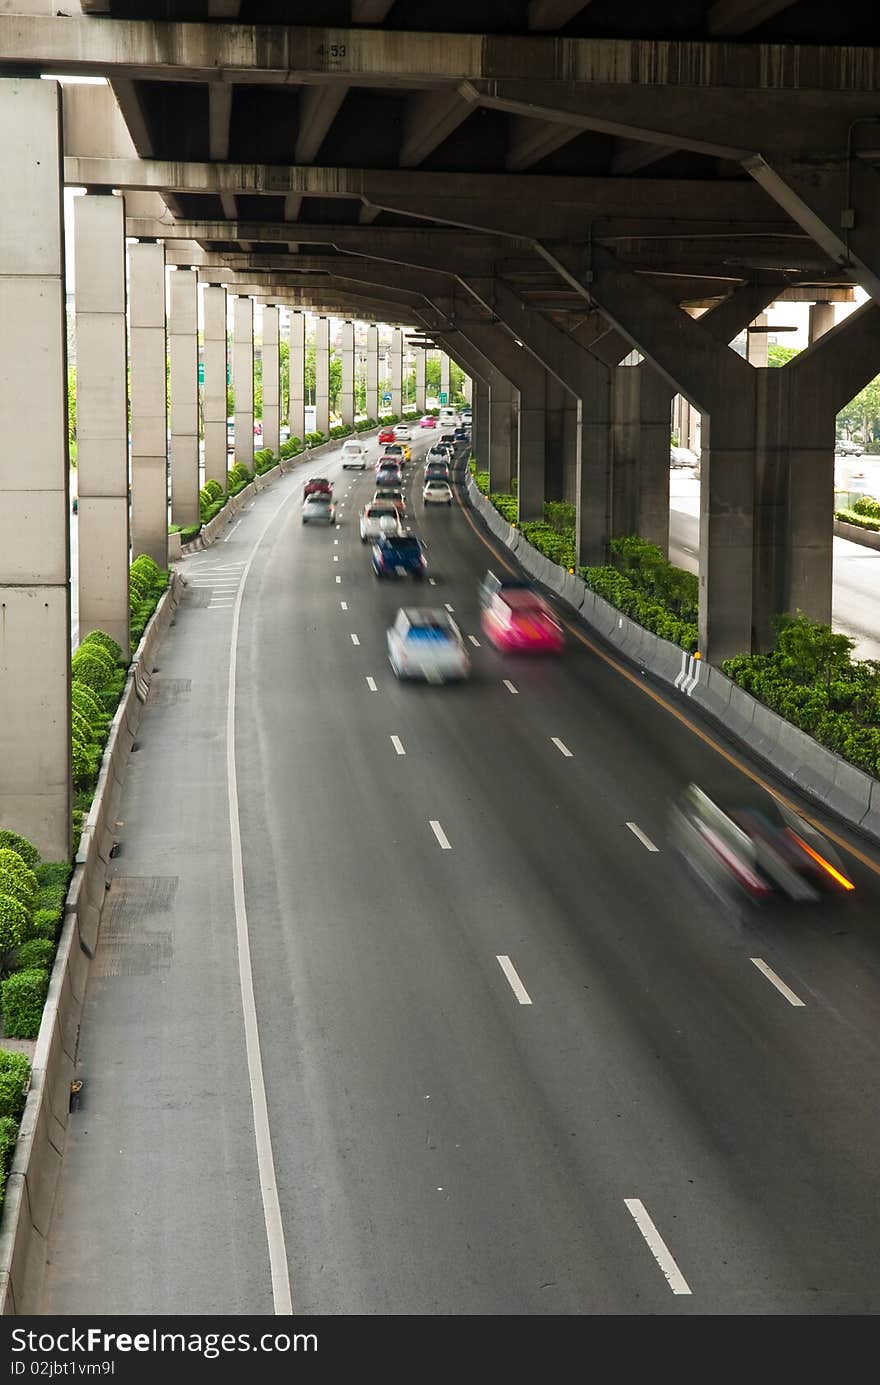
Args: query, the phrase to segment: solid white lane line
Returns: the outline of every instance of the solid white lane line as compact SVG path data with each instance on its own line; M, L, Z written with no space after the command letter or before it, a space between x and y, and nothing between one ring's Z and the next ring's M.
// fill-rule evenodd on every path
M508 690L512 694L518 694L518 690L513 684L510 680L504 679L503 684Z
M628 1198L623 1200L633 1218L675 1295L690 1295L692 1292L644 1206L640 1199Z
M800 999L762 959L754 957L750 959L757 968L793 1007L805 1007L805 1002Z
M551 741L562 754L567 758L571 758L573 754L558 737L551 737Z
M658 852L659 848L654 844L638 826L635 822L627 822L626 826L643 845L649 852Z
M397 754L401 756L406 754L405 750L401 742L399 737L395 735L391 735L390 738Z
M371 676L367 676L366 679L367 684L370 691L375 692L377 691L377 686L375 680Z
M223 542L227 542L230 538L241 522L241 519L237 519L228 532L224 537Z
M351 633L351 640L354 646L359 646L359 638L355 633Z
M516 997L521 1005L531 1005L532 1001L508 956L504 955L497 955L497 959Z
M445 603L445 608L449 613L454 613L454 607L449 603Z
M430 820L430 825L442 849L447 850L451 850L451 846L439 821L435 820Z
M468 638L473 646L479 648L480 644L479 640L473 635L469 633Z
M348 610L348 604L344 601L340 601L340 606L341 610L346 611Z

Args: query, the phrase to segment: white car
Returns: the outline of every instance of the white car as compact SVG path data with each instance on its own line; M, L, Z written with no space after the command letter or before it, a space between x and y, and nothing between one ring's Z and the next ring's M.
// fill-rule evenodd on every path
M670 448L670 467L675 468L698 467L699 463L699 459L696 454L684 447L675 446Z
M400 423L395 426L394 433L396 441L410 441L412 436L409 424Z
M451 506L453 502L453 496L451 488L447 481L438 479L431 479L425 482L422 494L423 502L427 504L444 504Z
M367 504L361 514L359 522L361 542L365 543L369 540L375 540L384 534L401 535L405 532L393 501L380 501Z
M443 609L421 608L401 608L387 634L388 657L393 671L398 678L423 678L430 683L441 683L451 679L466 679L470 672L470 661L460 630L450 615Z
M862 456L864 452L864 447L859 443L844 439L838 439L835 445L835 453L840 456Z
M302 514L302 523L322 523L332 526L336 524L336 511L331 495L325 492L313 492L306 497L303 503Z
M342 469L355 468L365 469L367 462L367 449L364 443L355 439L347 439L342 445Z

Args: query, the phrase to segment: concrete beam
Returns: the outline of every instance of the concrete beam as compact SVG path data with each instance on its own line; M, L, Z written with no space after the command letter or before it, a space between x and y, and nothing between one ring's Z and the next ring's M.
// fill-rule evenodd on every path
M299 115L299 128L293 161L298 164L309 164L313 162L348 92L348 84L344 82L327 83L305 87L300 98Z
M351 15L353 24L381 24L387 16L395 0L352 0Z
M724 36L736 36L747 32L791 6L796 0L716 0L707 13L707 27L710 34L717 37Z
M209 88L209 156L212 161L225 161L229 154L230 121L233 90L232 86L221 82L213 82Z
M549 155L582 132L577 128L560 122L537 121L515 116L506 163L507 170L516 171L526 169Z
M404 119L404 131L399 160L401 168L415 168L446 139L471 113L477 102L476 92L469 84L463 83L458 87L421 92L412 96L408 103Z
M588 0L530 0L528 12L528 24L530 29L538 31L553 31L561 28L587 5Z

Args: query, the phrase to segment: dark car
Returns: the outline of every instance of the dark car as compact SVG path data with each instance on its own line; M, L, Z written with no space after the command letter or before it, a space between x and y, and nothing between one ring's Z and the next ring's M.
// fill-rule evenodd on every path
M451 480L449 465L445 462L433 460L427 463L424 473L424 480L443 480L447 482Z
M454 433L450 432L442 433L439 439L439 445L448 447L453 454L456 448L456 441Z
M411 575L418 579L423 578L427 567L422 542L416 536L407 534L401 535L388 534L381 537L373 546L372 555L373 570L377 577Z
M778 895L796 902L818 901L823 895L852 893L853 887L836 852L824 836L787 805L759 788L746 790L734 801L717 802L693 782L673 805L670 826L674 846L713 893L728 904L763 904Z
M402 489L403 483L403 477L400 468L390 466L386 468L381 468L377 470L375 478L376 488L381 489L385 488Z
M456 428L453 434L454 443L456 446L463 445L469 442L470 438L470 429L462 426Z

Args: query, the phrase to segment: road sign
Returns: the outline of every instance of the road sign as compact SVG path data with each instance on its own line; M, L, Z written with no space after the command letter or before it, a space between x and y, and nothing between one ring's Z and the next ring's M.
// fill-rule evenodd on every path
M441 406L448 404L448 393L440 391L438 395L438 401Z
M200 361L198 364L198 385L204 385L205 379L205 370L204 363Z
M231 382L231 368L229 363L227 363L226 370L226 381L228 387Z
M391 403L392 397L391 393L383 393L382 398L382 402L386 404Z

